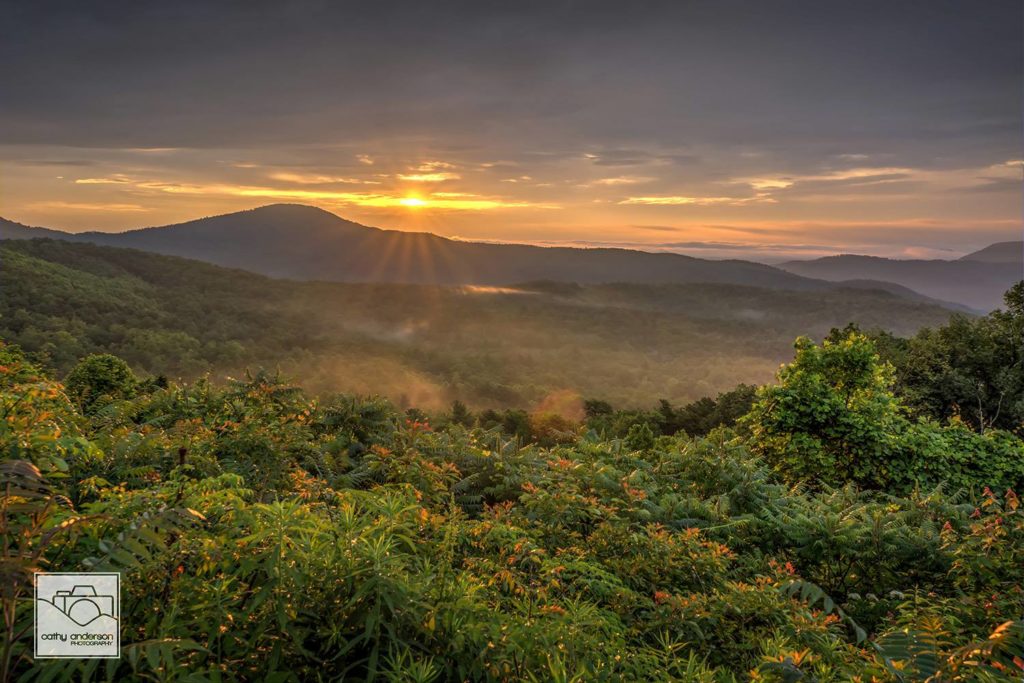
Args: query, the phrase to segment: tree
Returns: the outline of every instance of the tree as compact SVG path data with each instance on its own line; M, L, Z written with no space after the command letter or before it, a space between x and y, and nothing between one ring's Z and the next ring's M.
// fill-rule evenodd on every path
M654 432L648 424L644 423L639 423L631 426L625 440L625 447L631 451L637 451L648 450L654 447L655 441Z
M916 487L932 488L942 483L953 489L1016 488L1024 484L1024 445L1019 438L1005 430L989 430L981 434L968 428L962 420L955 418L943 425L929 418L909 419L905 407L893 391L893 367L887 362L881 361L870 338L852 330L840 341L833 335L819 347L805 338L797 339L795 361L779 370L779 385L762 387L755 405L742 422L751 432L750 448L766 459L789 482L808 481L835 487L853 483L863 488L884 489L891 493L908 494Z
M890 364L881 362L871 341L859 332L851 332L841 341L826 340L820 347L803 336L796 341L794 362L783 367L778 374L779 385L763 387L744 424L751 429L753 447L790 481L811 480L835 486L851 482L870 488L883 487L900 452L895 437L901 420L899 404L893 392L893 370Z
M900 379L905 384L908 403L917 410L940 419L957 416L977 430L983 431L990 428L1024 430L1024 282L1020 282L1005 294L1006 307L978 320L956 315L947 325L934 330L925 330L912 339L906 363L899 370Z
M451 405L450 420L451 423L461 425L467 427L472 426L474 422L474 417L472 413L468 408L465 403L459 400L455 400Z
M131 369L125 361L111 354L94 354L84 358L74 367L65 380L65 385L68 396L77 403L85 414L95 413L96 409L112 400L119 400L132 397L139 383Z
M872 331L869 335L882 358L891 362L896 370L896 392L913 415L943 421L956 418L977 431L1004 429L1024 435L1024 280L1010 289L1004 296L1005 308L979 318L954 314L947 324L937 328L925 328L909 339L901 339L884 332ZM849 326L844 330L834 330L830 338L834 341L855 327Z
M587 418L593 418L611 415L614 411L612 405L606 401L597 399L588 399L584 401L584 409Z

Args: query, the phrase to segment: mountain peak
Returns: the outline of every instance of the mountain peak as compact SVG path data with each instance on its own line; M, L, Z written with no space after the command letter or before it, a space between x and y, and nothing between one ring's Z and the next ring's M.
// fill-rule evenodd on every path
M264 215L280 217L295 217L306 216L329 217L341 220L346 220L331 212L316 206L298 203L275 203L258 207L251 209L224 215Z
M1007 241L992 244L984 248L961 257L959 261L968 261L992 263L1019 263L1024 262L1024 241Z
M311 205L295 203L275 203L235 212L186 221L177 225L225 223L238 223L253 226L257 226L272 223L285 227L295 225L297 221L312 221L318 224L325 224L334 222L359 225L327 210ZM159 226L161 229L174 226Z
M327 235L338 232L363 231L372 229L341 217L331 212L311 205L287 203L277 203L240 211L195 219L171 225L147 227L119 233L82 233L95 242L109 243L109 236L117 234L145 240L161 240L171 234L187 235L193 239L208 239L218 235L222 237L240 240L263 240L300 235L304 238L313 233ZM151 248L139 244L140 248Z

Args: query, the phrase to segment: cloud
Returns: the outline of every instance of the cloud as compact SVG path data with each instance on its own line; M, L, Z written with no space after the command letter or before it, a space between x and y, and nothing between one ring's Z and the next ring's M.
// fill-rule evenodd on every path
M108 177L82 178L74 180L75 184L91 185L114 184L129 184L133 182L132 179L125 175L121 174L115 174Z
M398 174L397 177L402 180L420 182L441 182L460 179L461 175L449 172L436 172L432 173Z
M611 186L634 185L648 183L657 179L643 176L617 176L613 177L601 178L590 182L588 185Z
M27 205L29 209L51 209L81 211L126 212L144 212L148 210L144 207L136 204L118 203L103 203L52 201L45 201L41 202L33 202Z
M1023 146L1019 86L1023 76L1018 2L995 2L982 13L970 0L899 3L742 2L742 13L729 3L655 2L629 13L610 0L569 3L371 3L354 14L343 2L225 3L180 0L171 5L135 2L97 13L84 3L23 3L0 23L0 61L15 67L0 73L0 181L5 215L26 211L29 204L46 200L149 207L148 220L175 220L237 208L249 201L300 201L342 208L354 218L386 216L392 226L515 238L619 235L637 223L705 219L718 225L752 220L803 225L800 241L855 244L850 235L830 232L836 221L896 222L909 216L957 221L959 230L920 232L941 244L959 244L987 219L1019 220L1019 167L996 167ZM90 210L70 220L90 229L122 228L133 214ZM409 201L454 205L444 221L415 224ZM89 169L32 166L32 159L82 159ZM725 233L694 236L696 240L743 239ZM541 212L562 206L557 222ZM875 238L895 248L881 228ZM470 214L489 210L486 222Z
M452 171L446 169L456 169L455 165L451 163L442 161L425 161L410 169L415 173L403 174L396 175L400 180L419 182L442 182L461 179L461 175Z
M286 172L277 172L269 175L268 177L274 180L299 184L378 184L378 181L369 181L357 178L310 174L306 174Z
M452 169L457 167L454 164L442 161L427 161L421 163L412 170L424 172L431 172L443 169Z
M648 151L635 149L605 149L598 152L585 153L583 157L598 166L617 167L637 166L651 163L657 159L656 155Z
M544 209L560 208L557 204L546 203L461 192L444 192L420 194L410 194L406 192L360 192L323 189L302 189L291 187L273 187L219 183L202 184L198 183L183 183L144 179L135 179L122 175L110 178L94 179L82 179L98 184L110 183L122 187L127 187L136 192L209 197L239 197L258 198L280 201L294 201L343 205L372 208L391 208L396 207L436 209L462 211L484 211L525 208ZM107 206L127 207L136 205L111 204ZM134 210L128 208L110 210Z
M865 195L888 196L900 195L910 198L925 198L932 192L992 193L1019 190L1022 181L1021 162L1016 159L979 167L937 169L902 167L860 167L803 174L767 174L759 176L735 178L728 183L746 185L765 196L774 197L778 200L827 199L837 202L860 201Z
M681 196L677 195L659 196L644 196L632 197L619 201L618 204L625 205L651 205L672 206L693 205L697 206L728 205L738 206L758 202L775 202L772 198L762 193L751 197L699 196Z
M739 178L731 181L740 184L746 184L756 190L778 190L787 189L801 183L826 183L852 181L863 183L876 183L908 178L914 173L913 169L901 167L883 167L879 168L863 167L801 175L790 175L780 174L757 177Z
M27 159L20 162L27 165L50 166L71 167L85 167L94 165L94 161L83 159Z

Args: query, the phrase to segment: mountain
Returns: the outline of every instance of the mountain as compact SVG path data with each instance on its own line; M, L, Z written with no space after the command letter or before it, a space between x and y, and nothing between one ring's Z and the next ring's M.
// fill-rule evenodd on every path
M566 390L624 405L648 405L654 396L683 402L727 390L741 382L760 383L770 380L780 362L791 358L793 339L802 333L820 339L832 329L854 321L864 329L883 328L903 336L947 321L951 311L933 304L911 301L877 289L784 290L725 284L587 284L538 282L516 286L451 286L282 280L196 261L135 250L43 239L0 241L0 338L46 357L63 374L88 352L112 352L142 371L192 378L208 373L239 376L248 368L278 368L315 390L383 393L400 403L440 409L457 397L475 406L528 407L553 392Z
M807 277L839 282L866 279L897 284L934 299L959 303L978 311L987 312L1001 306L1003 294L1016 282L1024 279L1024 245L1020 242L1004 242L995 244L956 260L898 260L858 255L839 255L804 261L790 261L778 265L784 270Z
M846 255L804 262L792 261L777 267L740 260L707 260L674 253L657 253L611 248L591 249L456 241L432 234L387 230L358 224L316 207L293 204L278 204L166 226L146 228L117 233L89 232L75 234L24 225L0 218L0 239L47 238L131 248L204 261L279 278L349 282L383 282L417 284L504 285L541 280L594 284L616 282L651 284L688 283L720 283L793 290L878 289L901 297L962 310L987 310L1000 304L1002 294L1014 280L1012 256L1014 243L1000 243L963 258L960 262L941 261L915 262ZM958 262L961 273L951 278L943 270ZM914 264L929 264L921 276L914 276Z
M992 263L1003 263L1020 264L1024 258L1024 241L1010 241L1006 242L995 243L984 248L961 257L960 261L966 261Z
M74 239L75 235L60 231L37 227L31 227L0 217L0 239L28 239L39 238L62 239Z
M112 233L92 232L73 234L28 227L8 221L0 222L0 238L22 239L36 236L131 248L201 260L223 266L239 268L274 277L330 281L500 285L537 280L571 281L581 283L623 282L654 283L722 283L801 290L821 289L827 285L766 265L736 260L712 261L671 253L653 253L622 249L587 249L462 242L427 233L411 233L363 226L312 206L280 204L173 225Z

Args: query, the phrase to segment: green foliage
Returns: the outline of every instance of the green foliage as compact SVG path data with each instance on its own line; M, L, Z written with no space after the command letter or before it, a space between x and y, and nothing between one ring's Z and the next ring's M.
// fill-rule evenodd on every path
M717 398L704 397L678 408L665 398L660 400L656 409L651 411L637 410L615 410L609 402L593 399L584 402L587 427L606 437L625 437L636 427L647 427L654 435L671 436L681 433L693 436L704 436L719 427L733 427L750 409L756 397L756 387L749 385L741 384L730 391L718 394Z
M988 485L1001 488L1024 486L1024 444L1010 432L989 430L980 435L955 420L944 426L925 420L911 421L895 393L893 366L880 360L870 339L855 331L848 331L847 337L827 339L820 347L803 338L797 341L795 360L778 372L779 384L763 387L756 403L742 422L751 432L753 447L789 481L809 481L823 486L840 486L851 482L861 487L907 494L916 488L943 485L956 489Z
M654 434L649 425L645 423L639 423L631 426L624 442L625 446L631 450L646 450L651 449L654 445Z
M0 681L217 681L221 680L512 681L1012 681L1023 674L1024 512L1007 482L1019 483L1021 440L1009 432L908 419L893 389L891 373L864 337L854 334L819 347L801 340L795 362L780 373L780 386L764 388L738 431L718 426L705 436L667 435L662 425L687 412L663 403L656 411L627 413L595 402L543 412L453 410L440 421L376 398L308 395L275 373L253 372L220 388L206 381L103 390L104 401L78 402L14 347L0 346L0 505L3 509L0 606L4 618ZM113 568L123 573L121 660L31 660L31 573ZM89 363L91 381L108 376L114 364Z
M1002 429L1024 434L1024 280L1005 293L1005 308L978 319L957 314L944 326L923 329L907 340L877 331L871 334L883 358L892 362L896 370L897 393L915 415L942 421L956 417L975 430Z
M466 404L461 401L457 400L452 403L450 418L451 423L468 427L473 425L474 419Z
M82 359L70 372L64 382L68 396L78 404L86 414L92 414L105 404L131 397L138 384L138 380L126 362L115 356L108 354L94 354Z
M781 369L778 375L779 384L764 387L745 422L751 431L757 451L793 481L813 479L834 486L850 482L874 488L884 487L890 480L890 468L897 467L898 445L893 437L901 418L899 405L892 390L892 368L880 362L872 344L865 336L853 333L839 341L826 340L820 347L804 337L797 340L795 361Z

